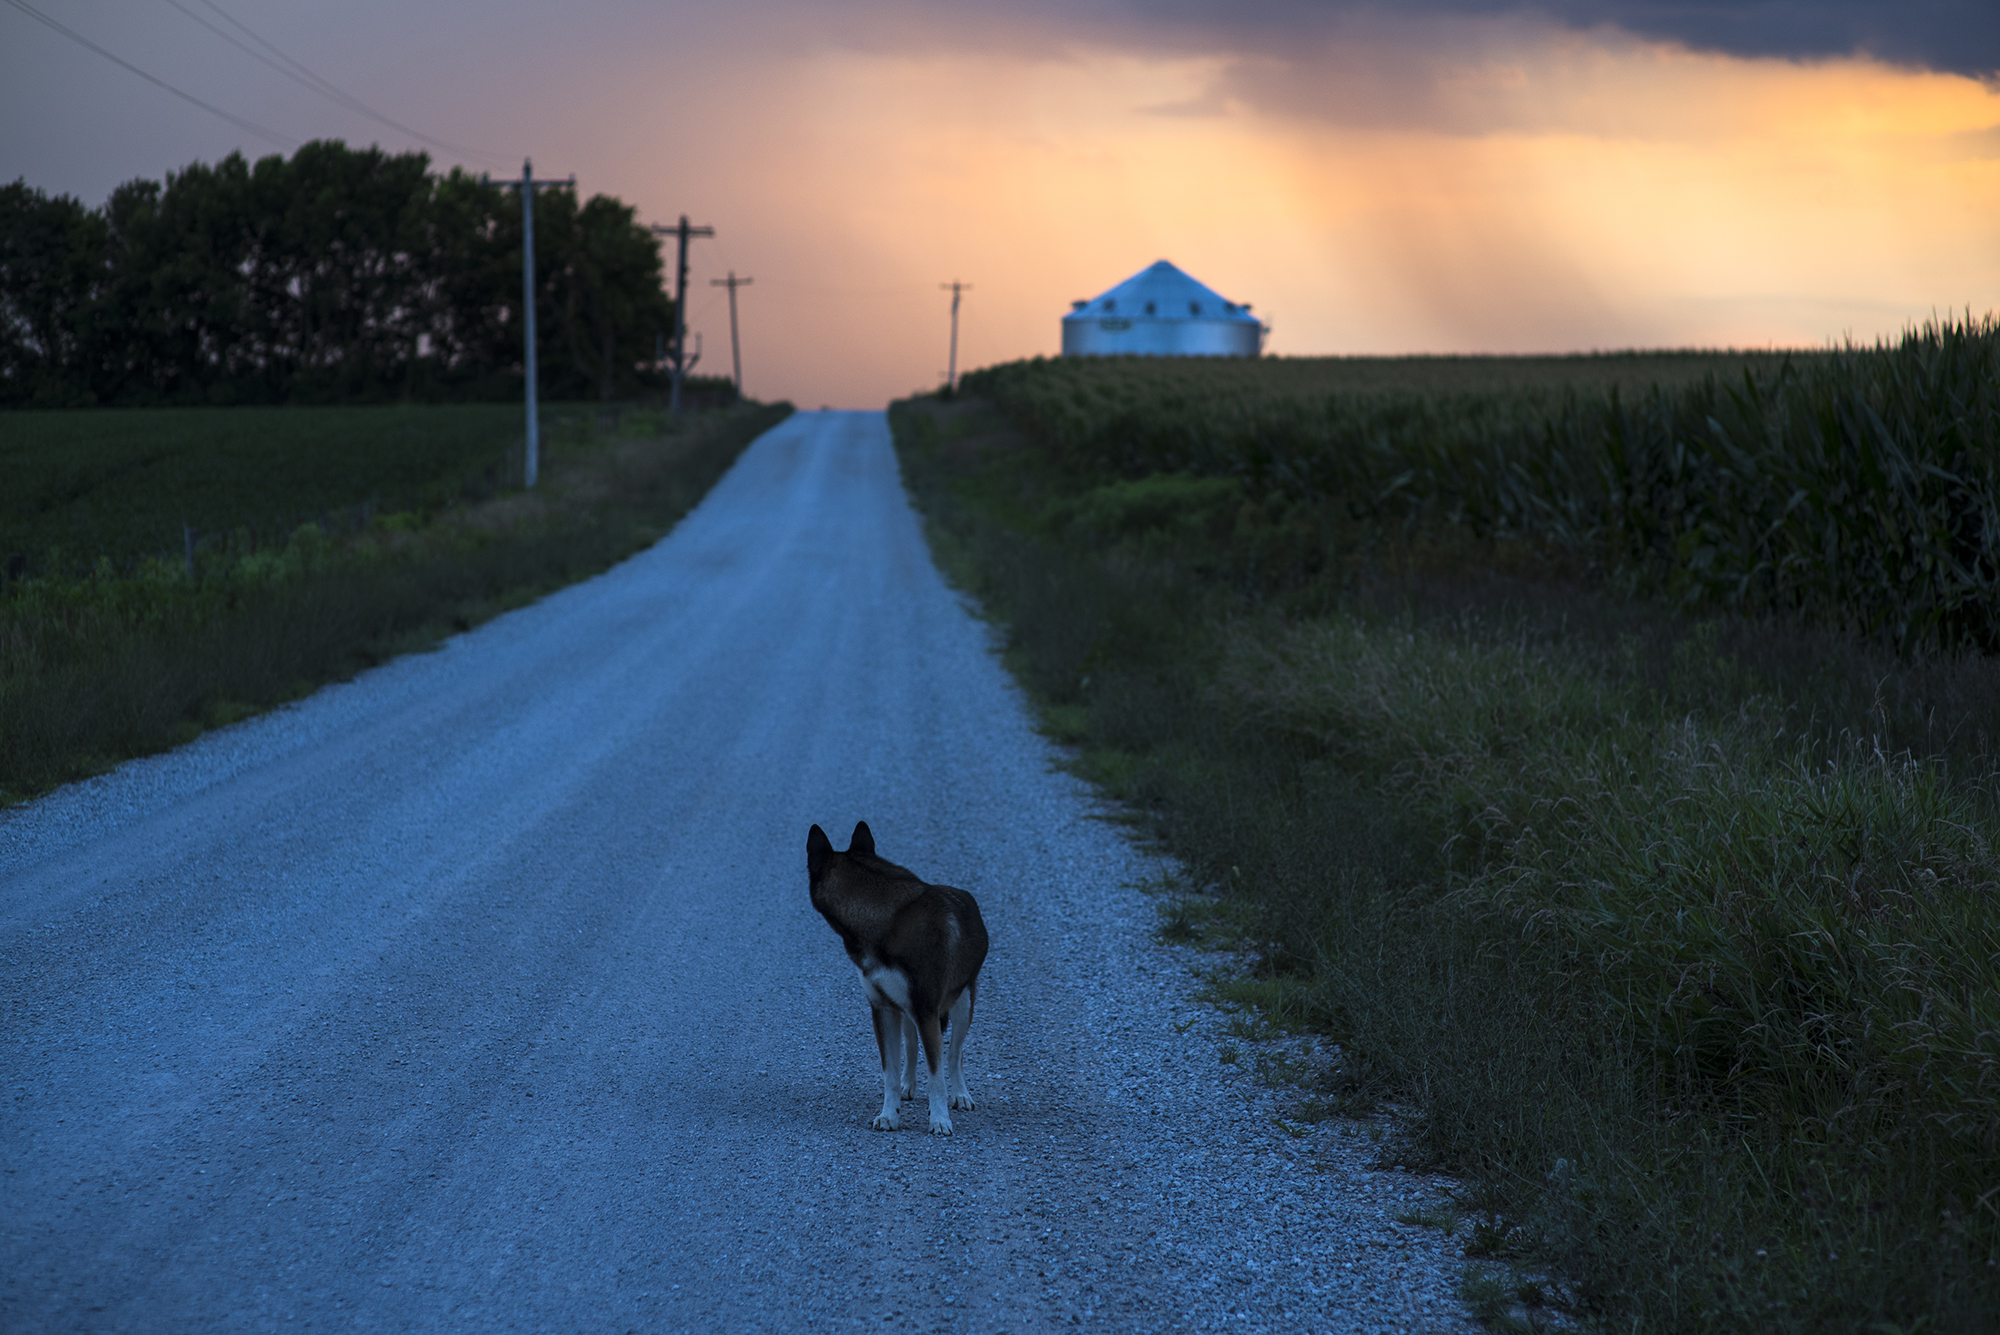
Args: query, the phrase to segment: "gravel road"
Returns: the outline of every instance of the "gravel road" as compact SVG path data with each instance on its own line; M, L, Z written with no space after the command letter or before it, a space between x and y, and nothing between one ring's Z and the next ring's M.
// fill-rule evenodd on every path
M1473 1329L1452 1297L1456 1247L1435 1231L1395 1223L1441 1184L1377 1170L1354 1126L1277 1126L1285 1100L1225 1061L1224 1018L1192 998L1201 957L1156 943L1144 880L1161 872L1060 772L991 651L991 633L938 578L902 490L881 413L800 414L764 437L670 538L606 574L302 702L0 815L0 954L7 1109L0 1142L0 1327L9 1332L1050 1330L1453 1331ZM855 970L807 901L804 838L816 820L839 842L864 817L886 856L978 896L994 942L966 1055L977 1111L958 1114L953 1137L869 1131L881 1086Z

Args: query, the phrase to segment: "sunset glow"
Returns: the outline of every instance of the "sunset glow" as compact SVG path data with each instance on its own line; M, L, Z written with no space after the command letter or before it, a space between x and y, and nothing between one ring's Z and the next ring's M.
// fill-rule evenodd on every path
M1976 153L1982 128L2000 123L2000 96L1972 81L1846 62L1807 68L1631 47L1612 55L1576 61L1574 90L1516 82L1518 66L1467 71L1464 86L1541 125L1474 135L1427 128L1347 127L1222 99L1212 111L1161 112L1206 99L1218 73L1208 62L1151 63L1109 58L1038 64L840 58L818 61L788 85L827 114L789 144L752 213L785 215L788 200L820 200L827 225L819 235L757 238L788 261L758 298L819 341L860 340L846 364L888 393L922 384L941 350L937 279L970 279L962 355L972 364L1057 350L1057 320L1072 298L1089 296L1163 256L1271 319L1273 353L1563 350L1644 346L1808 344L1885 336L1938 310L1993 307L2000 289L2000 148ZM860 310L884 318L866 331L847 322ZM846 287L809 278L814 271L850 274ZM814 383L810 360L788 373Z
M960 366L1055 352L1067 307L1163 257L1272 322L1270 352L1290 354L1798 345L1888 337L1936 312L2000 308L2000 84L1856 58L1803 61L1701 53L1617 31L1474 19L1360 24L1292 44L1244 39L1231 49L1115 41L1030 14L968 30L898 26L880 15L843 33L805 19L754 33L709 14L700 43L602 33L549 59L529 112L500 82L458 69L384 74L369 95L462 142L510 145L665 222L685 211L718 232L696 248L690 315L714 369L727 363L727 301L708 281L731 269L756 279L740 296L747 389L807 405L868 406L938 382L945 368L949 279L966 280ZM8 117L0 173L98 201L117 180L219 155L241 138L194 113L148 163L86 145L56 164ZM37 36L33 42L134 107L153 109L150 89ZM361 126L294 130L409 147ZM463 58L488 65L509 49L490 31Z

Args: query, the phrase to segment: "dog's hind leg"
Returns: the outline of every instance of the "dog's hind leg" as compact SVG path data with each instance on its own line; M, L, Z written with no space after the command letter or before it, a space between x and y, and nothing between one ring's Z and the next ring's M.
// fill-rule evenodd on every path
M884 1100L881 1111L870 1123L872 1130L893 1131L900 1129L899 1089L897 1084L898 1068L902 1064L905 1018L901 1012L891 1007L878 1005L871 1008L873 1022L883 1074Z
M953 1129L946 1092L947 1071L939 1014L934 1010L927 1008L916 1018L923 1043L928 1072L927 1088L930 1112L929 1131L937 1135L951 1135Z
M900 1096L903 1100L913 1099L914 1095L920 1044L919 1032L915 1021L905 1013L899 1013L900 1023L898 1027L902 1056L902 1066Z
M967 1087L964 1076L963 1050L972 1016L973 1004L972 989L968 989L959 996L950 1009L949 1016L947 1063L949 1069L948 1092L948 1106L953 1109L975 1110L976 1104Z

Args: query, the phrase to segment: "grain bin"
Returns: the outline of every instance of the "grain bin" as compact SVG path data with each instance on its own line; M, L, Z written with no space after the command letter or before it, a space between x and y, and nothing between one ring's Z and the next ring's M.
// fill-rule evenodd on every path
M1074 302L1072 312L1062 319L1062 351L1065 356L1141 355L1176 356L1258 356L1267 328L1251 314L1249 304L1229 301L1163 259L1093 299Z

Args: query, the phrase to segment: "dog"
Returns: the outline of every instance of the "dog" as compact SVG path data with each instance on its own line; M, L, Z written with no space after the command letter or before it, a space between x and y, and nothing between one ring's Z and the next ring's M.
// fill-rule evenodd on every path
M913 1098L919 1038L928 1067L929 1132L947 1136L953 1131L950 1109L973 1110L977 1106L964 1081L963 1048L975 1008L978 976L988 950L988 934L974 897L960 888L926 883L909 870L879 857L867 822L856 824L848 850L839 853L817 823L811 826L807 842L810 901L838 935L860 975L870 1007L884 1082L883 1106L870 1127L886 1132L900 1129L900 1100ZM941 1048L948 1032L949 1054Z

